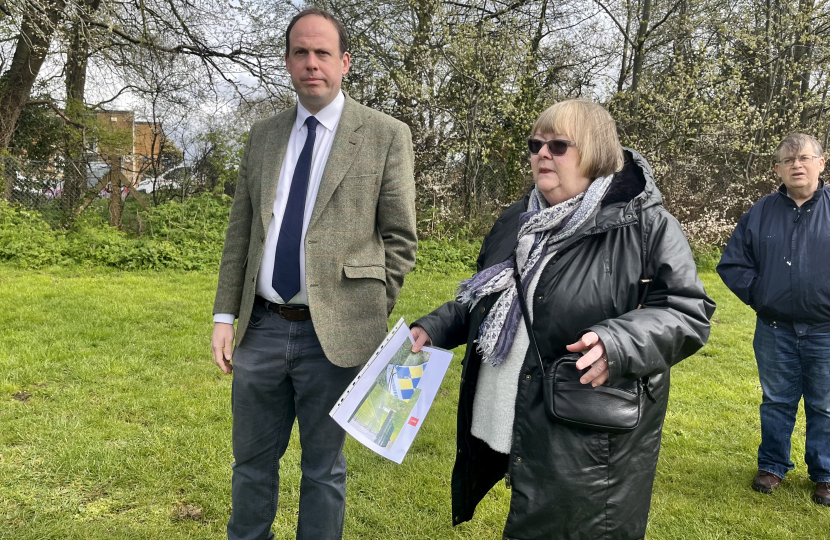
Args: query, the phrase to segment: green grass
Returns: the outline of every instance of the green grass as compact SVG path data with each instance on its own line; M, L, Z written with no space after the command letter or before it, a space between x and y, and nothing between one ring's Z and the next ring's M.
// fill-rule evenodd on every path
M221 375L209 359L210 313L216 278L211 274L166 271L160 273L73 269L34 271L0 265L0 530L1 539L145 539L222 538L230 509L230 378ZM713 273L703 279L719 305L709 346L673 370L672 395L654 493L649 534L652 539L830 539L830 511L809 501L813 486L800 459L804 451L803 412L795 431L793 454L797 466L773 497L750 491L759 436L757 407L761 399L751 345L754 323L752 313L729 294ZM457 361L450 367L434 406L403 465L394 465L349 439L346 450L349 466L346 539L499 539L509 503L509 492L500 484L483 500L472 523L451 528L449 479L455 452L455 408L460 367ZM461 276L422 272L409 277L391 321L403 316L409 322L448 299ZM299 495L299 446L295 433L283 462L280 506L274 528L278 539L293 539Z

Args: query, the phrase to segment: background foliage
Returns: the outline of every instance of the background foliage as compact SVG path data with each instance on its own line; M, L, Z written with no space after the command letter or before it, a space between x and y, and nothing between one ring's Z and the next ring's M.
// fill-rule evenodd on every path
M0 201L0 259L25 267L77 264L103 266L125 269L156 269L167 268L187 270L215 269L220 259L231 200L228 196L205 195L188 198L182 203L171 201L152 207L148 211L138 210L133 216L136 230L121 231L108 225L104 214L106 208L101 206L83 214L67 229L51 227L39 213Z
M116 268L121 270L142 269L208 270L214 272L218 269L232 199L226 195L204 194L185 198L184 203L172 199L144 210L133 201L125 206L123 231L108 226L106 205L99 203L83 214L68 228L53 227L42 213L0 200L0 260L25 268L75 265ZM419 243L416 272L474 272L481 241L458 240L441 242L427 239Z
M367 4L359 0L322 0L316 3L334 12L350 30L353 65L343 84L355 99L408 123L414 136L420 236L439 240L479 238L502 209L521 195L530 182L525 143L532 122L542 110L560 99L583 97L605 103L617 121L622 142L640 151L652 164L668 209L678 217L693 242L722 245L739 215L754 201L775 188L771 151L789 131L802 130L830 143L830 119L825 102L830 90L830 0L536 0L381 0ZM162 126L166 138L174 137L196 179L191 190L153 192L152 204L202 191L231 193L247 129L252 121L288 107L294 98L282 61L286 21L303 6L286 0L208 0L195 4L178 0L157 0L135 4L96 0L45 0L39 12L26 2L9 2L10 16L0 23L0 102L0 148L49 163L84 158L83 140L98 137L91 115L127 96L143 117ZM70 224L80 197L65 188L63 226ZM6 200L14 193L15 175L6 173ZM157 175L166 165L158 163L146 174ZM121 226L117 213L111 224Z

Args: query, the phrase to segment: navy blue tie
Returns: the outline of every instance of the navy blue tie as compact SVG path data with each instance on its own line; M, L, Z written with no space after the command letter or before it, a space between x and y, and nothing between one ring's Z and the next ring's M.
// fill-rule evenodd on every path
M316 135L316 129L319 122L314 116L309 116L305 121L308 131L306 140L296 165L293 176L288 199L282 221L276 249L275 263L272 278L272 286L280 296L283 302L287 303L300 291L300 245L302 238L305 205L311 168L312 158Z

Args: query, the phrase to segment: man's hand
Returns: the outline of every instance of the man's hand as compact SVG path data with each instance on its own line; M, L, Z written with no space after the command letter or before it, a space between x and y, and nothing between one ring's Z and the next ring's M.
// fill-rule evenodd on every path
M598 336L595 332L588 332L582 336L580 340L567 346L567 350L574 352L578 352L587 351L576 364L576 368L583 369L589 366L593 366L590 370L581 377L580 381L583 385L590 383L595 387L607 382L609 375L609 370L604 346Z
M415 340L411 350L415 353L419 352L423 346L427 345L427 346L431 345L431 340L425 330L421 327L416 326L416 327L411 328L411 332Z
M234 338L234 328L232 324L216 322L214 328L211 345L214 362L225 374L230 374L233 368L231 364L232 356L232 346Z

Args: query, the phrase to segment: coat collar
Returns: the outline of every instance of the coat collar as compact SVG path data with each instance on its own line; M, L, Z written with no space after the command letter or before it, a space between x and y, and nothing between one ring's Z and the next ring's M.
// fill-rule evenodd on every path
M643 208L662 204L662 197L654 182L651 168L643 156L634 150L624 147L624 165L622 170L616 173L608 190L601 202L599 210L583 224L581 228L570 239L561 246L560 250L565 248L571 243L587 235L600 233L610 229L632 224L637 222L639 218L639 201L642 201ZM523 208L527 208L531 187L523 201Z
M343 110L328 159L324 170L308 229L311 230L325 208L332 195L351 167L358 153L363 140L363 135L359 131L363 125L368 109L363 107L343 92L345 99Z
M807 200L804 204L812 204L820 198L825 184L824 180L820 179L818 185L811 198ZM789 197L786 186L783 182L777 190L781 195L786 204L795 207L796 205L795 201Z

